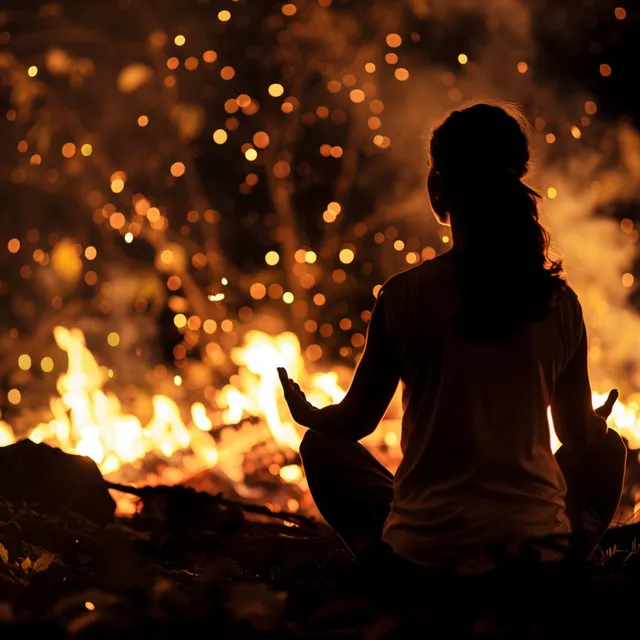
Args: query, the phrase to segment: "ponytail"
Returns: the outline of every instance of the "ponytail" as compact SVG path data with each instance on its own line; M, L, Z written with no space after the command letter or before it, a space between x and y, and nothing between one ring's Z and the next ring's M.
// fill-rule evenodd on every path
M525 322L538 320L548 314L552 296L562 285L562 262L548 258L550 236L540 222L538 204L542 196L521 180L526 172L529 155L527 138L517 120L499 107L480 104L452 114L432 135L431 145L433 169L440 173L456 225L462 233L463 246L457 255L466 294L458 319L459 327L472 337L483 339L498 339L515 331ZM482 157L476 162L469 162L478 152ZM475 148L476 154L469 153L468 144Z

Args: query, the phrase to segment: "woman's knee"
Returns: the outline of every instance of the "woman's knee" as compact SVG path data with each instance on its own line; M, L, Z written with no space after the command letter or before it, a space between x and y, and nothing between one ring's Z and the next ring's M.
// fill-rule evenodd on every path
M626 461L627 453L627 447L623 439L618 432L613 429L608 429L607 435L605 436L603 448L607 451L607 455L614 459L619 463L623 463Z
M319 456L325 457L324 456L330 447L329 438L310 429L307 430L302 439L299 449L303 463L307 463L311 460Z

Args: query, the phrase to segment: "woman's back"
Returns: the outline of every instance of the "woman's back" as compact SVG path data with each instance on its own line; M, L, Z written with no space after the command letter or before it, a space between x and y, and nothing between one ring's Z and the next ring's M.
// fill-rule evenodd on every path
M396 475L394 502L385 529L385 538L399 554L418 562L449 565L480 562L489 545L569 533L570 529L563 502L565 484L550 448L547 413L556 380L578 348L582 334L583 321L576 295L566 286L554 298L546 319L528 322L507 337L497 340L473 340L456 322L464 303L464 286L459 269L449 254L392 278L384 287L385 325L404 387L403 460Z
M515 553L524 541L569 533L571 527L564 508L565 482L550 448L546 408L551 407L558 437L572 455L606 432L606 422L593 411L588 373L586 333L578 299L564 281L561 260L549 256L549 235L539 220L539 194L522 180L528 172L529 152L527 127L518 115L494 105L478 104L452 112L432 133L427 187L434 215L440 223L449 227L454 247L448 254L392 278L385 284L372 313L365 348L347 395L338 405L318 409L309 404L300 389L280 370L285 395L294 419L320 436L305 436L301 449L310 488L323 515L342 532L352 549L364 549L372 538L378 540L384 523L384 538L398 554L420 563L481 570L494 563L496 547ZM401 380L404 384L403 459L394 479L358 446L339 445L331 437L356 441L375 430ZM325 459L331 462L331 474L313 475Z

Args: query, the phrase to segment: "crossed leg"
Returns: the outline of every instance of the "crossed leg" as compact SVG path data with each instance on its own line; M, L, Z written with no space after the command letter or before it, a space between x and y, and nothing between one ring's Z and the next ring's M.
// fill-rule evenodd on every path
M359 443L324 436L310 430L305 435L299 448L310 491L321 514L356 556L380 543L384 524L393 501L393 475ZM589 555L597 545L613 519L620 499L626 462L626 446L618 433L610 429L605 439L574 455L562 447L557 453L557 459L568 484L567 509L577 545L582 553Z

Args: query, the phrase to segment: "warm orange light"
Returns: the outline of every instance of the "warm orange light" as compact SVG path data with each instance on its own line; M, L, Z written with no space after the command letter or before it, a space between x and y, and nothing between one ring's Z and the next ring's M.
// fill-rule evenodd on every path
M252 298L259 300L265 297L266 293L266 288L264 284L260 283L253 283L250 288L249 292Z
M282 160L275 163L273 167L273 171L274 175L278 178L283 179L289 176L291 172L291 167L289 163L283 160Z
M235 75L235 69L230 66L226 66L221 69L220 74L222 79L225 80L231 80Z
M227 140L228 136L227 132L223 129L217 129L213 134L213 139L215 143L220 145L224 144Z
M388 47L395 48L400 47L402 43L402 39L400 35L396 33L391 33L386 36L386 43Z
M76 145L70 142L66 142L62 147L61 154L66 158L70 158L74 156L76 152Z
M183 162L176 162L171 165L170 172L172 176L177 177L181 177L185 172L186 168Z
M345 248L340 251L339 256L340 261L345 264L350 264L355 259L355 254L353 250L349 248Z

